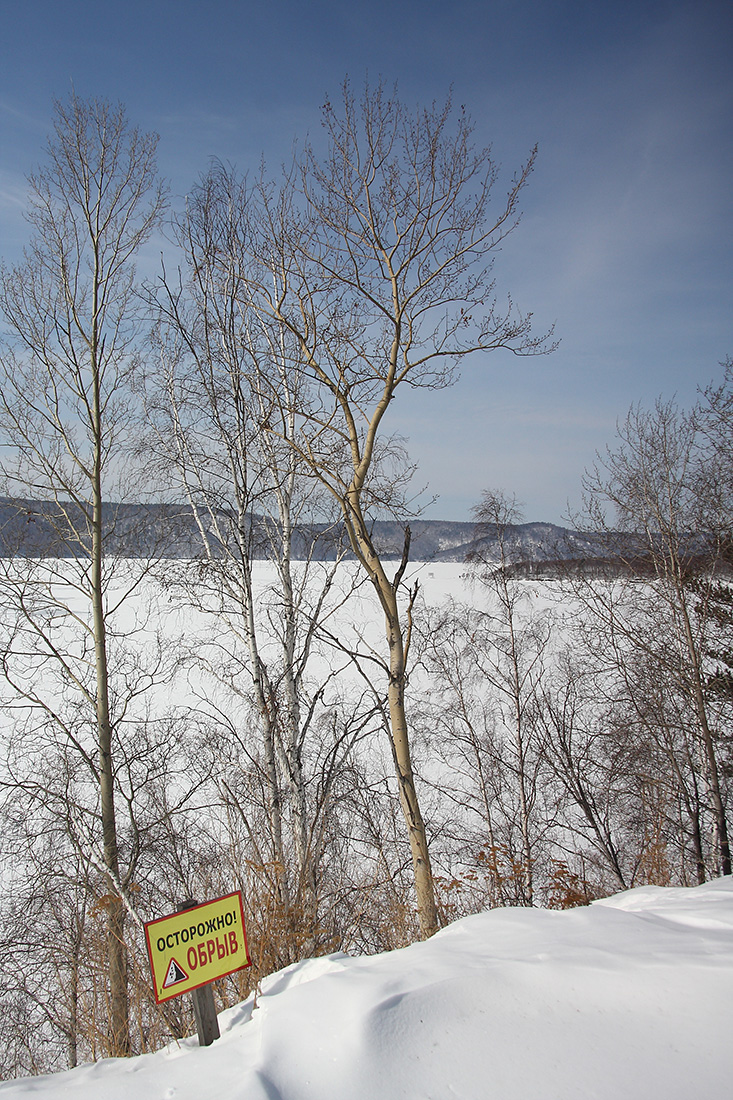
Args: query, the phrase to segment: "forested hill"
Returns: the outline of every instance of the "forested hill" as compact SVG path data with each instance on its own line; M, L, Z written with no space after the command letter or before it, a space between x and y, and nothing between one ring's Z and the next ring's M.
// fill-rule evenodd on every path
M598 536L577 532L551 523L533 522L507 526L503 534L503 556L497 532L485 524L478 539L474 523L420 519L411 521L410 561L463 562L478 554L484 560L504 559L520 566L541 568L564 561L593 561L616 556ZM173 504L110 504L105 507L104 528L107 553L134 558L154 556L173 559L197 558L202 552L202 536L191 508ZM82 555L86 550L71 535L71 530L82 530L81 511L78 505L0 498L0 555L33 557ZM343 532L340 527L313 523L296 526L292 551L293 559L333 560L342 546ZM272 523L257 515L249 517L245 532L254 560L265 560L272 556L272 543L277 531ZM376 545L385 557L402 558L406 526L395 521L376 521L373 530ZM218 536L235 538L234 519L221 512ZM221 545L210 519L203 525L214 548Z

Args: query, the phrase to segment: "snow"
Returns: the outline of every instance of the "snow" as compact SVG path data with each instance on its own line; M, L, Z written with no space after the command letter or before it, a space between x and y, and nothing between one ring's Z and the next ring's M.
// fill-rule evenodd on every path
M729 1096L733 1069L733 881L729 877L693 889L644 887L577 909L562 912L531 909L498 909L458 921L427 942L375 957L351 958L341 954L295 964L265 981L255 1009L251 999L219 1016L222 1038L201 1050L195 1037L138 1059L106 1061L45 1078L31 1078L0 1084L0 1097L89 1100L379 1100L644 1100L686 1100L697 1095Z

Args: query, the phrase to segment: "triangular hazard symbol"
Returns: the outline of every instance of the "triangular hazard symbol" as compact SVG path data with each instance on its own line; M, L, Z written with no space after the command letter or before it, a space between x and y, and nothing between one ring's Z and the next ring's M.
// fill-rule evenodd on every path
M163 988L167 988L180 982L188 979L188 976L174 958L171 961L163 984Z

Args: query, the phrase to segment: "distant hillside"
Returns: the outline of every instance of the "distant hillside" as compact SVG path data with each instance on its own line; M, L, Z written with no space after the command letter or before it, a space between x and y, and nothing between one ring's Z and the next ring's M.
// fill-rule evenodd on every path
M504 534L504 556L519 572L554 573L570 563L593 569L607 567L614 563L636 561L643 572L647 558L643 547L634 548L632 537L620 535L602 537L543 522L532 522L510 526ZM106 507L104 521L107 553L128 557L197 558L201 553L201 536L191 509L185 505L157 504L111 504ZM71 524L78 528L83 515L79 506L0 498L0 556L69 557L84 553L82 548L70 538ZM481 537L477 537L474 523L419 519L411 521L411 561L464 562L477 553L485 560L500 559L499 539L483 524ZM333 560L339 551L343 533L337 528L313 524L296 528L293 549L294 559ZM383 556L400 559L404 548L404 526L396 521L377 521L374 526L374 541ZM247 530L255 560L268 558L268 533L273 530L261 516L251 516ZM704 552L704 538L690 536L690 553L697 558Z
M504 555L511 563L545 563L603 556L607 552L599 543L597 537L588 536L557 525L541 522L532 522L509 526L504 535ZM415 520L410 525L412 534L410 556L412 560L449 561L463 562L478 552L486 560L497 560L501 557L498 535L485 534L487 527L482 525L483 537L477 537L475 523L432 520ZM394 557L401 556L404 536L403 527L395 522L378 522L375 526L375 540L381 552Z

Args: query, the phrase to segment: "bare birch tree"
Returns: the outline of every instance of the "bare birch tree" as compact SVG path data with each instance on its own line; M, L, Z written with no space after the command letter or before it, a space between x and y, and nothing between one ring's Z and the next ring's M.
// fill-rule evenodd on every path
M115 736L108 634L110 563L106 548L114 520L113 502L133 471L126 467L126 448L134 416L130 387L136 364L138 331L133 308L134 258L159 223L165 197L154 166L157 138L131 129L121 107L73 96L67 104L56 103L55 132L48 145L46 165L30 177L29 221L34 232L22 263L1 273L0 304L8 337L1 354L0 434L3 450L3 493L17 501L20 517L44 530L42 556L27 564L28 577L15 583L13 569L4 571L4 596L15 604L16 640L30 645L41 666L56 663L67 688L73 688L93 717L94 749L87 748L84 726L65 725L51 702L44 703L46 720L58 719L70 746L74 746L97 791L100 863L107 880L107 948L110 997L109 1054L126 1054L129 1048L125 935L125 875L121 872L115 793ZM64 652L63 617L80 627L83 641L76 656ZM18 548L16 567L33 548L26 539ZM14 652L11 638L5 659L24 656ZM33 706L34 688L26 693L26 702Z
M319 873L336 778L361 723L354 715L334 729L333 676L321 651L317 678L312 659L324 621L344 599L335 576L345 548L335 525L326 523L323 496L300 452L298 437L311 394L303 370L292 369L298 348L281 322L252 311L246 290L250 243L250 187L231 170L215 164L189 195L185 212L175 220L175 233L184 263L176 279L164 271L152 299L157 320L159 369L148 378L148 410L153 431L150 440L163 481L190 507L199 533L200 553L194 570L179 571L184 596L216 623L216 642L196 640L196 661L220 684L219 694L233 701L240 718L219 699L205 701L206 711L219 730L220 793L248 835L249 859L269 886L268 906L281 922L276 963L282 966L317 950ZM263 586L255 577L258 560L272 564L275 579Z
M273 215L283 204L264 191L262 229L252 253L270 257L266 271L248 274L250 299L258 314L278 321L297 344L298 358L314 388L317 404L311 404L298 447L312 472L338 505L352 550L375 589L384 617L388 654L385 665L392 748L402 807L410 841L421 932L427 938L438 926L427 837L413 772L405 697L413 598L403 587L410 541L407 527L401 564L392 570L373 540L372 523L379 511L405 514L398 486L388 487L375 476L375 461L389 439L389 413L397 394L416 387L439 388L450 385L459 364L471 354L507 349L519 355L549 351L548 337L532 335L530 315L519 314L508 296L500 305L492 272L494 256L519 219L519 198L535 163L534 151L500 198L494 203L499 171L489 149L475 148L470 120L448 103L412 112L380 84L357 101L346 84L341 111L327 102L322 112L328 148L322 157L309 146L286 186L292 196L287 220L278 224Z

